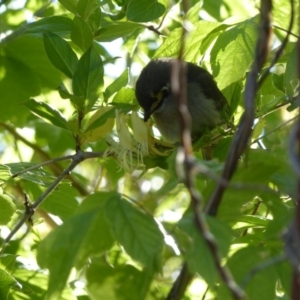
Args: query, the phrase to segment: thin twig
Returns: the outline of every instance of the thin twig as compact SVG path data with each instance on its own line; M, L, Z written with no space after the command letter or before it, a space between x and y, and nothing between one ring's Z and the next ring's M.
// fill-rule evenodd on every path
M259 88L267 77L271 69L275 64L278 60L282 54L284 49L286 46L289 39L294 22L294 0L290 0L291 10L289 26L287 30L287 34L284 39L280 46L277 50L274 56L270 65L264 72L260 78L258 82L258 86Z
M209 290L209 286L208 285L203 295L201 300L205 300L207 294Z
M178 58L178 63L175 63L172 69L171 76L171 81L172 93L174 97L178 104L179 118L180 122L181 134L181 141L182 147L178 150L177 159L180 152L184 152L184 161L177 161L176 164L177 168L182 165L185 166L185 162L187 158L187 155L192 153L192 144L190 136L190 116L187 110L186 99L186 80L185 71L182 60L183 54L186 31L184 24L182 30L181 43ZM182 267L179 275L175 281L166 299L167 300L180 300L184 295L187 288L194 276L193 272L190 271L187 262L185 262ZM185 0L183 0L183 6L187 12L187 4ZM188 189L188 184L189 180L188 179L186 184ZM193 202L192 197L191 198L191 202ZM177 173L179 172L177 169Z
M12 175L12 178L15 178L22 174L23 174L30 171L41 167L47 165L55 163L61 161L73 159L74 155L67 155L69 156L65 156L57 158L50 160L37 164L25 169L18 172Z
M298 35L293 33L293 32L287 30L279 26L275 25L273 25L273 27L284 32L288 33L288 34L297 38L299 38L299 36Z
M152 26L154 25L145 26L147 29L152 31L156 33L160 36L164 34L159 31L159 30L161 27L166 17L168 12L166 10L166 12L163 16L160 23L157 27Z
M160 23L158 27L156 28L157 30L160 29L167 15L168 11L167 10L162 18Z
M165 35L163 33L159 31L159 30L152 25L145 26L147 29L154 32L160 36Z
M260 114L258 113L256 116L256 118L263 118L268 115L271 114L276 111L284 107L285 106L290 105L296 101L297 100L297 96L296 96L294 97L293 97L289 99L288 100L276 105L275 107L267 112Z
M272 189L266 185L256 184L255 183L251 184L246 183L242 182L234 182L234 183L227 180L220 176L205 165L198 162L194 162L193 171L194 174L206 176L208 178L213 180L217 183L229 189L229 188L239 190L243 189L248 190L252 190L264 192L273 194L277 195L281 195L280 191L275 191L277 190Z
M241 282L241 286L245 287L250 280L259 272L267 268L285 260L286 260L286 256L284 255L279 255L275 257L273 257L265 261L260 263L251 269L242 280Z
M275 132L277 132L277 130L285 126L294 121L298 118L299 118L299 115L296 116L279 125L275 127L275 128L268 132L262 135L258 138L251 142L253 143L250 144L254 144L256 143L260 140L263 139L271 134Z
M262 202L263 201L259 200L255 203L253 210L251 214L252 216L256 215L257 212ZM248 232L248 228L246 228L243 233L242 236L246 236Z
M2 127L10 133L15 139L20 141L22 142L30 148L37 154L40 156L41 160L46 161L50 161L52 158L36 144L32 143L26 139L16 131L14 127L5 123L0 121L0 126ZM84 196L88 194L88 192L86 189L77 178L73 176L69 176L68 179L72 182L72 186L73 186ZM55 176L59 176L63 170L61 166L55 162L56 163L50 164L49 163L49 168L51 169Z
M6 245L18 231L22 226L24 224L33 216L34 212L43 201L49 196L65 177L67 177L76 166L83 161L87 159L96 158L103 156L103 152L85 152L79 151L72 157L72 161L70 164L53 182L37 200L33 203L28 205L27 203L25 212L23 216L19 221L14 227L10 233L3 242L0 254L2 254Z

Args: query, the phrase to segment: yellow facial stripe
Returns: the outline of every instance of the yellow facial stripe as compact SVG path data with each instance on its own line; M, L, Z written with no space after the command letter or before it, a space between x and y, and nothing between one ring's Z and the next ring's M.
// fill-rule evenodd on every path
M152 94L151 97L156 99L154 101L153 103L152 103L150 111L153 112L156 108L161 102L162 100L163 102L164 96L164 87L163 89L159 91L157 95Z

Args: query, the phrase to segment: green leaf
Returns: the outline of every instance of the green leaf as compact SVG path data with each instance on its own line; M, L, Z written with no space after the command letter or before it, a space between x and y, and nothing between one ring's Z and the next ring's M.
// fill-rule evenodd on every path
M61 98L64 99L73 99L74 97L75 96L71 94L68 90L66 86L62 83L61 83L58 88L58 92L59 92Z
M142 25L129 22L115 22L107 26L102 28L98 31L96 36L95 39L100 42L109 42L121 37L124 37L130 34L136 30L139 29L140 31L144 29Z
M219 159L219 161L225 161L227 156L227 154L231 146L233 137L225 137L220 140L214 148L213 151L213 158Z
M206 281L210 285L215 283L218 279L218 273L210 250L206 242L202 236L198 228L196 228L194 220L194 213L190 211L179 221L179 228L188 234L192 241L186 252L186 258L191 270L200 274ZM220 221L216 218L206 217L206 220L209 226L209 229L214 236L217 244L220 257L226 257L228 252L232 236L232 233L230 229L225 223Z
M59 217L63 220L67 218L72 216L79 204L76 199L79 195L78 191L68 184L62 184L52 192L43 202L40 207L50 213ZM32 187L31 190L32 193Z
M229 116L232 117L236 111L238 106L242 103L243 98L242 89L243 88L241 80L237 82L232 84L228 86L224 89L222 91L223 94L229 103L230 103ZM225 151L224 154L226 155Z
M6 165L0 164L0 183L1 181L5 182L8 181L11 177L12 175L10 171L10 168Z
M0 259L0 269L4 270L10 273L14 270L14 265L15 267L16 260L18 256L17 255L9 254L2 253Z
M296 45L295 44L294 48L290 54L286 65L286 71L284 74L284 85L286 88L288 96L291 96L295 92L296 88L299 84L299 80L297 76L297 70L295 67L295 66L297 62L298 49Z
M115 110L113 107L109 107L111 108L106 112L103 112L105 113L99 115L99 117L94 119L94 121L92 118L90 119L88 125L87 123L87 128L83 131L86 132L87 132L99 127L100 127L106 123L107 119L111 118L115 118Z
M48 281L49 275L39 271L26 269L27 265L21 265L20 268L16 269L13 274L16 279L20 284L22 288L20 292L16 291L11 291L13 299L20 300L37 300L41 299L46 300L45 296L47 291ZM73 293L70 287L66 287L63 292L59 299L60 300L79 300Z
M48 121L54 125L61 128L69 130L66 119L63 116L59 111L47 104L43 102L38 102L33 99L30 100L23 103L23 104L30 109L32 113L33 113L39 117Z
M69 151L73 147L74 143L74 138L73 133L77 133L72 131L74 129L70 126L70 122L68 120L68 126L70 129L68 131L59 127L56 127L49 123L45 122L39 122L37 123L35 135L37 141L41 147L45 147L49 150L49 154L53 157L61 156L65 151ZM78 120L76 120L77 126L78 128Z
M271 153L264 150L254 149L250 149L247 155L247 166L240 164L232 179L233 184L237 184L241 188L235 188L227 189L223 196L218 212L219 215L222 216L222 220L226 220L232 222L237 222L242 216L242 211L241 207L245 206L255 198L260 197L264 198L264 194L263 190L268 188L269 184L272 180L273 176L277 173L280 167L279 163L279 159L272 155ZM206 192L212 193L209 190L205 191L202 192L207 196ZM259 188L255 188L257 184ZM260 172L257 172L258 168Z
M49 186L53 181L56 177L55 177L51 174L45 171L41 168L38 168L31 170L19 175L18 174L18 178L22 178L23 179L34 183L43 186ZM14 174L19 173L19 172L34 166L37 164L24 162L20 162L18 163L12 163L6 164L10 167L12 174Z
M66 220L63 225L57 228L48 235L39 245L37 258L40 265L44 268L48 268L50 272L49 284L48 288L47 299L52 300L60 299L60 295L67 281L70 272L73 266L78 266L82 267L82 264L86 262L89 256L102 254L112 246L113 242L109 227L105 217L105 212L104 208L107 201L116 197L116 193L96 193L87 197L79 208L74 216ZM95 239L100 233L101 237Z
M193 24L199 21L199 12L202 6L204 1L202 0L201 0L196 3L193 6L191 5L189 10L188 11L185 16L185 19L192 23Z
M66 41L57 35L50 32L48 32L43 35L45 49L49 59L55 67L66 75L70 78L72 78L76 67L78 62L78 59L75 53Z
M93 0L79 0L76 7L77 13L77 14L83 18L83 20L87 21L92 13L100 6L99 1Z
M102 61L94 46L91 46L83 55L80 59L76 70L74 74L73 83L72 81L74 95L79 97L80 101L76 101L75 104L79 106L80 109L83 109L86 99L87 101L87 106L91 108L97 99L99 95L103 85L103 75L104 73Z
M0 208L1 206L0 215L0 225L5 225L10 221L16 210L16 207L14 203L10 197L8 195L0 194Z
M111 102L109 103L112 105L121 112L122 112L126 114L129 112L133 110L138 110L138 105L131 104L127 103Z
M163 244L163 236L159 229L157 224L154 220L154 218L139 210L128 202L120 197L114 197L107 202L106 209L106 213L114 234L117 240L124 248L129 255L134 259L142 263L146 266L151 267L157 270L160 266Z
M0 105L0 119L3 121L8 120L16 126L24 127L25 121L28 117L29 111L26 107L19 104L39 94L43 91L56 88L61 81L62 75L50 62L45 52L42 40L28 35L15 39L2 48L2 53L0 56L0 72L1 76L0 83L1 98Z
M59 1L66 9L75 14L77 13L76 7L77 5L78 0L59 0Z
M245 77L246 72L248 71L253 60L256 40L258 31L258 26L254 19L249 19L235 26L221 34L218 38L211 52L211 61L214 77L218 83L218 85L221 90L233 83Z
M96 33L99 28L101 24L101 14L102 16L101 10L102 9L98 8L89 16L89 20L88 18L87 22L91 29L94 34L94 38L95 37Z
M117 103L121 103L128 104L132 103L135 98L135 92L133 88L127 87L122 87L117 93L114 97L112 102Z
M126 13L127 19L134 22L148 22L157 19L163 15L166 9L164 5L155 0L131 0L128 5Z
M78 254L76 264L77 266L81 265L86 262L87 258L93 255L98 254L96 255L102 254L106 251L112 247L114 241L109 223L106 217L106 204L112 199L120 196L114 192L98 192L88 196L84 201L78 208L75 215L81 215L95 211L97 212L91 227L85 238L85 244L83 248L81 248ZM99 239L95 238L100 231L103 238Z
M45 31L46 32L51 32L65 38L69 37L70 35L71 30L72 26L72 21L70 18L59 16L49 16L51 17L47 17L39 19L39 20L26 25L26 30L24 34L33 35L33 36L42 37Z
M17 285L17 281L9 274L4 270L0 269L0 299L3 300L7 299L9 291L12 286Z
M243 248L235 252L229 259L227 263L228 268L231 270L232 274L239 284L243 284L244 289L247 295L249 300L258 300L256 299L273 300L277 298L275 294L277 281L278 279L275 264L269 265L268 267L264 267L254 274L250 273L262 263L272 257L271 249L266 246L262 246L260 242L258 245L254 245ZM216 298L224 299L232 299L227 287L223 284L218 287Z
M89 25L81 18L76 16L73 20L71 35L71 40L79 47L84 51L85 51L92 45L94 36L92 31Z
M276 268L280 282L287 297L286 299L291 299L291 294L292 276L293 272L292 269L292 265L286 260L282 262L276 264Z
M0 269L2 269L10 273L14 270L15 262L16 264L17 255L8 254L2 253L0 257Z
M244 215L239 218L239 222L242 222L247 223L252 227L261 227L265 228L270 222L271 221L263 217L254 215Z
M104 101L107 102L109 98L110 97L115 93L119 91L120 89L128 84L129 78L129 72L128 68L126 68L121 75L110 84L106 89L103 94L104 94Z
M87 288L93 299L128 299L133 300L150 299L146 296L145 291L147 292L150 283L153 278L144 271L141 271L129 264L117 265L112 266L103 260L104 259L93 259L86 273L87 279ZM101 278L99 278L99 274L101 274Z
M201 21L194 23L194 30L187 36L186 41L186 46L183 55L184 59L191 62L198 63L200 55L204 53L201 49L202 44L211 34L214 38L213 32L214 34L224 29L225 25L215 22L210 22L201 20ZM177 28L170 33L163 43L158 49L155 53L154 58L161 57L177 57L181 44L182 32L181 28Z

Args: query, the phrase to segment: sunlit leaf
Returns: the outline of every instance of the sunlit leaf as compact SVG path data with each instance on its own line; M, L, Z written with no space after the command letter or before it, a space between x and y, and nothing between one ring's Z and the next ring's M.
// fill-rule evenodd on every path
M128 22L115 22L110 25L111 26L106 26L102 28L98 31L96 36L95 39L100 42L109 42L114 40L120 37L124 37L129 34L138 29L140 30L144 29L142 25Z
M76 0L59 0L59 1L66 9L75 14L76 14L76 6L78 1Z
M166 9L165 6L156 0L131 0L128 5L126 14L128 19L128 20L136 22L148 22L156 19L162 16Z
M84 20L88 20L90 16L99 6L99 2L95 0L79 0L76 7L77 12Z
M102 61L99 55L92 45L84 54L80 59L76 70L75 71L73 81L73 91L75 96L77 96L80 101L74 103L82 109L84 106L86 99L87 101L87 106L92 107L98 96L100 92L103 85L103 73L104 73Z
M38 102L33 99L30 100L23 103L23 104L31 110L31 112L43 119L48 121L54 125L68 130L67 122L65 118L63 116L58 110L43 102Z
M106 103L110 96L119 91L120 89L128 84L129 76L128 72L128 68L126 68L120 76L116 79L108 86L104 92L104 101L105 99Z
M135 93L133 89L129 87L121 87L123 88L119 89L115 96L113 98L112 102L115 103L124 103L124 104L128 103L128 104L133 102L133 99L135 99Z
M0 225L4 225L8 223L11 219L16 210L16 207L12 200L8 195L0 194L0 208L1 206L0 215Z
M72 26L72 20L69 18L61 16L50 16L48 17L42 18L38 20L27 25L26 24L26 29L25 34L33 35L35 36L42 37L45 31L46 32L51 32L58 35L62 37L69 37L70 35L71 30Z
M127 253L134 259L146 265L151 266L155 269L159 267L162 251L163 243L163 237L158 228L157 224L152 217L143 212L142 212L125 200L117 197L114 197L107 202L106 207L106 213L114 234L119 243L123 246Z
M211 62L213 70L213 75L218 83L218 85L221 90L234 82L243 78L250 67L254 55L255 43L257 38L258 26L254 19L249 19L220 34L211 52Z
M203 237L199 228L194 221L194 212L189 212L180 220L179 225L180 229L184 230L192 240L191 244L188 248L186 254L186 258L190 268L195 272L197 272L205 279L208 284L212 284L218 280L218 273L211 251ZM230 244L231 234L230 228L223 223L217 220L218 219L207 218L206 221L210 227L206 228L214 235L215 241L218 247L218 254L220 258L226 256L229 249Z
M9 180L10 179L12 174L11 175L10 168L6 165L0 164L0 181L4 181L4 182Z
M71 78L73 77L74 71L78 63L78 59L75 53L66 41L57 35L52 33L48 32L44 34L44 43L45 49L49 59L55 67L61 71L66 75Z
M21 178L25 180L30 181L43 186L48 186L55 178L53 175L47 172L41 168L36 168L34 169L26 172L19 175L18 174L18 178ZM28 168L35 166L37 164L31 163L21 162L19 163L12 163L6 164L10 167L12 174L15 174L27 169Z
M2 254L0 258L0 269L4 270L10 273L11 272L15 269L14 268L16 261L17 256L16 255L8 254Z
M72 25L71 38L74 43L84 51L85 51L92 45L93 39L93 34L91 29L87 23L81 18L79 17L74 17Z
M66 220L64 224L53 231L40 243L38 254L38 261L41 266L49 268L50 272L50 276L48 290L47 294L49 299L59 299L73 265L82 265L88 258L91 254L100 254L109 249L113 243L109 227L104 214L105 203L116 196L114 193L96 193L86 198L83 204L78 209L77 213L72 217ZM95 239L97 234L101 234L101 238Z
M4 299L3 300L7 299L9 291L12 286L17 285L17 281L14 278L14 277L9 274L4 270L0 269L0 299Z

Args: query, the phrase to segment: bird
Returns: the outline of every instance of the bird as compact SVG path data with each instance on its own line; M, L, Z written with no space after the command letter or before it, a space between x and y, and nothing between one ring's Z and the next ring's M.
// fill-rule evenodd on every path
M137 101L144 111L144 119L145 123L152 115L157 128L167 142L174 144L180 142L180 129L178 107L171 90L171 77L172 67L175 59L171 58L158 58L150 61L141 72L136 82L135 93ZM203 68L189 62L182 62L186 65L187 93L187 105L191 118L191 136L193 141L199 139L208 129L212 129L221 124L226 122L226 114L228 111L228 102L217 86L212 75Z

